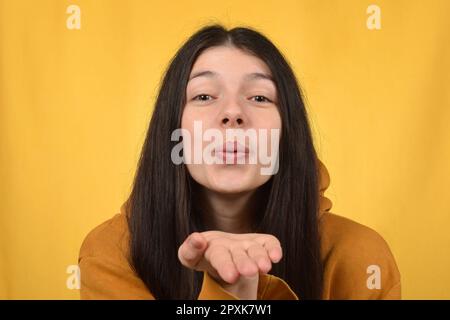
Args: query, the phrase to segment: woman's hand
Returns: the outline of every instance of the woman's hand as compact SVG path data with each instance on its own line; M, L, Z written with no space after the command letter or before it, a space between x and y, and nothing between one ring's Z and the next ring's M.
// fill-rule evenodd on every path
M207 231L201 233L195 232L188 236L178 250L178 256L181 263L188 268L200 271L205 271L218 282L227 290L241 299L256 299L258 285L259 273L264 274L270 271L273 263L279 262L282 257L282 249L279 240L272 235L255 233L241 234L235 234L218 231Z

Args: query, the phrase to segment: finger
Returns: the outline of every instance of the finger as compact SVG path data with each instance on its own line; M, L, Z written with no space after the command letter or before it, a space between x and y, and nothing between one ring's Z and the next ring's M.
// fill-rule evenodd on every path
M207 242L206 240L201 233L197 232L193 232L188 239L189 244L194 248L197 249L202 250L200 249L205 249Z
M283 255L281 245L279 241L275 236L270 235L266 235L262 237L260 237L255 239L255 241L259 242L267 251L270 258L272 262L276 263L280 261Z
M238 247L231 250L231 254L235 265L239 273L244 276L252 276L258 273L259 269L255 262L251 259L250 258L247 253L243 248Z
M267 250L262 246L258 243L254 243L256 244L251 245L247 250L248 255L257 265L259 269L262 273L266 273L269 272L272 266L270 258L269 258Z
M178 253L178 257L181 263L188 268L195 269L196 266L202 258L205 250L207 246L206 240L202 236L200 233L194 232L189 236L179 248Z
M221 246L217 245L217 246L212 247L205 253L205 257L207 261L215 270L219 275L221 279L228 283L232 284L238 279L239 275L238 271L233 261L232 256L228 248Z

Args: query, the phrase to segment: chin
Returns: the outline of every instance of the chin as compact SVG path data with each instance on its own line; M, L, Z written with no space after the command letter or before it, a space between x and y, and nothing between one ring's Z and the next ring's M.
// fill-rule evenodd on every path
M249 191L254 189L244 184L216 183L215 183L210 186L211 190L218 193L227 194L237 194Z
M227 168L221 168L212 172L209 172L208 176L209 186L210 189L216 192L232 194L247 192L255 189L259 187L263 182L258 179L255 179L256 176L251 167L244 168L231 167Z

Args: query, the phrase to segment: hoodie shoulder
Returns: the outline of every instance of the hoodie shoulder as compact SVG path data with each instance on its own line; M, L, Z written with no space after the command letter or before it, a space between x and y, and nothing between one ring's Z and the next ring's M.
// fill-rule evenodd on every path
M400 274L394 257L387 243L379 233L368 227L347 218L328 212L321 216L319 224L321 238L322 256L324 263L324 299L400 299Z
M116 215L92 229L86 236L80 248L79 259L90 256L107 256L118 261L123 263L123 260L128 257L128 241L129 237L127 221L126 217L124 213L117 213Z
M131 265L129 257L129 235L126 216L122 212L114 216L91 230L85 238L81 246L79 255L78 264L80 268L81 278L80 295L81 299L155 299L146 286L134 271Z

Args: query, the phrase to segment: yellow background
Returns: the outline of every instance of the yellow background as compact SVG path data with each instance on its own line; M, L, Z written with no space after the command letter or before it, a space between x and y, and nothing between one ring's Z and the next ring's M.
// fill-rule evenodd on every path
M318 153L331 174L331 185L328 194L334 204L332 211L374 228L388 241L401 270L404 299L450 299L450 191L450 96L450 1L380 1L172 1L68 1L46 0L26 1L0 0L0 298L11 299L77 299L80 292L66 288L67 265L76 264L80 243L88 231L117 212L128 194L161 76L169 60L185 39L205 23L218 22L228 27L243 25L254 27L266 34L285 54L293 66L306 95ZM67 6L77 4L81 10L81 30L69 30L66 26ZM365 24L369 16L365 11L371 3L381 7L381 30L369 30Z

